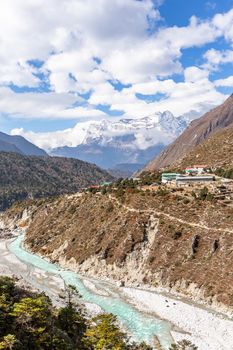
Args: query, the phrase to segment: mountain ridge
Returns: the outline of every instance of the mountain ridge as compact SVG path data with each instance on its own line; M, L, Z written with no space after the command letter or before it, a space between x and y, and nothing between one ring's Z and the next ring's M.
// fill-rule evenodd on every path
M224 103L208 112L200 118L193 120L184 132L171 144L167 147L155 158L151 161L144 167L143 171L150 171L157 170L161 168L165 168L171 166L187 154L196 146L200 144L204 141L211 135L218 131L227 127L233 123L233 94L227 98L227 99Z
M7 152L12 152L16 153L23 154L23 152L13 144L6 142L0 139L0 151Z
M62 142L67 144L66 145L51 149L48 151L50 155L71 157L81 159L89 162L93 162L105 169L114 168L118 163L133 164L145 164L151 159L154 154L158 154L165 146L176 138L186 127L189 121L187 117L176 117L168 111L162 113L158 112L150 116L136 119L122 119L118 121L105 120L92 122L87 122L79 124L72 130L71 136L71 140ZM68 136L61 133L61 139Z
M0 133L0 151L11 152L15 152L21 154L28 155L43 156L47 156L47 153L43 150L27 140L23 137L19 135L9 135L5 133L1 132Z
M0 211L5 209L10 206L16 201L31 198L40 198L52 196L68 193L74 193L85 187L98 184L105 181L110 181L114 178L105 171L92 164L75 159L71 159L58 157L49 157L27 156L21 154L4 152L0 152Z
M212 135L206 140L202 143L197 146L190 152L174 165L180 168L184 168L188 166L193 165L196 163L205 164L212 168L222 168L226 170L233 169L233 125L228 126L228 127L218 131Z

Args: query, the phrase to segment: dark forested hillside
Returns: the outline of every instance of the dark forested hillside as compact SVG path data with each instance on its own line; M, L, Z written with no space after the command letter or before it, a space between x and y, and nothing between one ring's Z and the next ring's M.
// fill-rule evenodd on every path
M44 157L26 156L14 153L0 152L0 211L8 207L14 202L18 200L22 200L28 198L35 198L58 195L65 193L73 193L84 187L91 185L98 184L104 181L110 181L112 178L108 173L102 170L95 165L91 164L75 159L71 159L56 157Z

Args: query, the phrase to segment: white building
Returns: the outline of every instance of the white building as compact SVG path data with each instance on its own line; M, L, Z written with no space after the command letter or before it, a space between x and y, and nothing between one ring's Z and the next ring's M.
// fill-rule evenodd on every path
M162 183L168 183L172 181L176 180L177 175L180 175L176 173L162 173Z
M177 185L183 185L193 183L203 183L210 182L215 180L215 177L210 175L196 176L183 176L181 175L176 177L176 181Z
M187 167L185 170L186 174L201 174L205 173L208 167L207 165L195 165L191 167Z

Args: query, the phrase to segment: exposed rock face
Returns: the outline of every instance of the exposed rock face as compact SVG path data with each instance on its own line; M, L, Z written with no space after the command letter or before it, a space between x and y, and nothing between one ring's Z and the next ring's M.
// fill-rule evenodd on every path
M33 211L37 209L37 207L23 205L18 207L16 206L12 209L6 212L2 213L0 213L0 239L4 238L11 238L18 234L24 233L28 227L31 221L31 219L33 215Z
M214 254L219 247L219 240L214 240L212 246L212 254Z
M178 194L172 193L166 195L133 193L128 193L122 202L113 196L84 194L80 197L76 196L67 196L40 208L34 213L32 221L27 232L25 243L28 248L34 252L48 257L52 262L57 262L87 276L98 277L122 282L121 283L138 285L144 283L154 286L162 286L187 296L223 306L233 311L232 256L233 235L232 224L233 209L229 207L224 207L217 203L192 199L188 202L183 200Z
M194 256L197 252L198 247L199 245L200 237L199 235L195 235L192 240L191 255L192 256Z
M143 170L146 171L151 171L166 167L171 166L180 159L186 155L196 146L200 144L207 139L216 132L227 127L233 123L233 95L231 95L223 104L207 113L202 117L191 122L191 123L188 127L175 141L162 151L160 155L150 162Z

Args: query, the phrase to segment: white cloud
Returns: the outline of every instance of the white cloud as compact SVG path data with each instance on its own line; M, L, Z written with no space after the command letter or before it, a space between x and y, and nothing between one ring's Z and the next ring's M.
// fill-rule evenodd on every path
M178 27L176 26L164 29L161 30L158 36L161 41L166 43L170 43L170 45L178 50L191 47L197 46L201 46L205 44L213 42L218 37L221 35L221 30L214 25L212 21L201 21L196 17L192 15L189 25L185 27Z
M211 105L220 103L225 97L215 90L215 85L208 80L208 67L191 67L184 69L181 64L182 50L211 43L223 35L228 40L233 40L233 10L227 13L215 15L212 19L202 21L193 16L187 26L159 27L160 15L152 0L95 0L48 0L0 0L0 85L5 86L12 83L21 86L35 87L39 85L38 73L44 73L53 91L48 93L31 93L17 94L7 89L1 90L0 113L22 118L60 118L64 119L84 117L91 118L98 118L106 115L94 106L100 104L110 105L110 109L118 109L124 112L125 116L136 117L150 114L160 109L171 109L175 116L196 109L200 111ZM211 67L232 59L230 52L220 53L209 50L205 57ZM158 102L147 103L137 98L135 93L150 94L162 93L167 97ZM109 83L109 79L118 80L126 84L132 84L132 88L116 91ZM77 107L77 93L84 93L92 90L92 95L87 103ZM26 62L31 59L39 59L45 61L42 68L33 67ZM175 83L171 78L174 73L184 74L184 83ZM148 30L153 22L153 29L148 35Z
M212 107L223 102L226 97L215 90L215 85L208 80L209 71L193 66L184 70L185 82L175 83L172 79L162 80L158 80L151 82L134 84L131 88L126 88L121 91L117 91L108 83L103 84L96 86L95 90L90 98L90 102L93 104L102 104L106 103L110 105L112 109L121 110L125 111L125 117L136 118L153 114L154 112L161 111L170 110L174 115L178 116L191 111L194 111L200 115ZM157 101L148 103L144 100L136 99L136 93L148 95L164 94L163 98Z
M184 114L191 111L195 111L200 116L210 109L223 102L226 98L226 96L218 92L214 89L214 85L206 79L205 81L201 80L195 83L187 82L177 84L176 89L172 92L167 100L162 100L156 105L160 110L164 110L165 107L172 112L174 111L175 115Z
M214 16L213 21L212 21L214 26L219 29L226 39L233 43L233 10L232 8L229 12L222 14L218 14Z
M218 69L221 64L232 63L233 65L233 50L222 50L222 51L214 49L210 49L205 53L204 57L207 61L207 64L204 66L210 69Z
M209 73L207 70L201 69L197 67L193 66L186 68L184 72L185 81L188 82L194 83L199 81L208 79L209 75Z
M215 86L220 87L218 86L222 87L220 86L225 87L233 87L233 76L229 76L228 78L216 80L214 83L215 83Z
M166 94L171 91L175 88L176 84L172 79L168 79L164 80L157 80L144 83L142 83L134 84L131 89L134 93L139 93L145 95L152 95L158 93Z
M59 94L54 92L48 93L39 93L41 94L30 93L16 94L8 88L2 87L0 90L1 99L0 100L0 108L1 114L10 115L17 118L42 119L76 119L88 117L89 118L97 118L106 117L106 114L100 111L90 107L69 107L78 102L82 102L81 98L77 96L63 93Z
M78 124L72 128L67 129L58 131L50 132L44 132L37 133L30 131L26 131L22 128L14 129L11 132L12 135L20 135L26 137L30 141L40 147L47 150L63 146L68 146L72 147L77 146L77 144L82 143L86 135L86 131L91 122L78 123Z
M55 0L45 1L47 0L1 0L0 7L0 33L1 49L0 58L11 59L11 63L17 65L19 60L27 60L31 58L38 58L47 60L51 52L59 53L61 52L68 52L75 49L79 51L81 47L93 47L93 50L98 54L98 46L101 46L101 52L105 47L112 47L112 42L119 43L133 41L145 36L148 25L148 18L156 19L160 16L154 8L151 0L138 1L130 0L117 0L109 2L108 0L99 0L94 2L90 0L60 0L59 3Z
M7 61L3 61L3 58L0 62L0 80L2 85L7 85L14 84L20 86L25 86L36 87L39 83L40 82L38 78L34 75L33 74L35 71L30 65L23 61L20 62L20 59L15 65L9 58Z
M51 56L43 67L51 72L50 77L50 82L56 92L60 93L63 92L77 91L81 93L87 91L91 89L98 83L102 83L111 78L109 74L101 69L98 68L98 63L94 59L94 52L93 54L88 50L82 50L78 51L70 51L66 53L60 53L56 55Z

